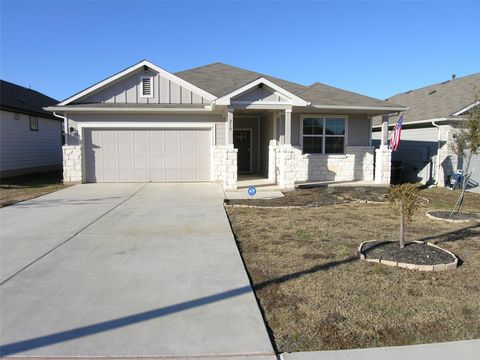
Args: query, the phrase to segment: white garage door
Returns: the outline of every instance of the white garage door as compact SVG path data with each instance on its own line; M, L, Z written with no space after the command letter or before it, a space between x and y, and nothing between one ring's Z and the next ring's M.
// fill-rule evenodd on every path
M87 182L141 182L210 181L210 161L211 133L210 129L85 129L85 165Z

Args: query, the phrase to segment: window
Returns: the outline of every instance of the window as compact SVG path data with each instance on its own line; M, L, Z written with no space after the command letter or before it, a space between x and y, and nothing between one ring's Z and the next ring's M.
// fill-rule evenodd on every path
M141 97L153 98L153 78L151 77L142 77L141 80Z
M39 130L38 117L34 116L30 116L30 130L33 131L37 131Z
M324 154L344 154L346 121L344 117L303 117L302 129L303 153Z

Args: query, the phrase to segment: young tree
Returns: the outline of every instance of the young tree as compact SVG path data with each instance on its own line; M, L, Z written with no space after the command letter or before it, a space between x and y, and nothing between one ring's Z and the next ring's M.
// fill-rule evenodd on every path
M410 224L413 220L413 216L420 203L420 199L418 195L419 189L415 184L406 183L404 184L391 186L389 190L388 197L392 205L399 213L400 225L399 239L400 247L403 249L405 245L405 224Z
M478 154L480 151L480 105L478 105L470 110L469 114L461 130L457 132L452 145L453 150L458 156L462 156L465 162L464 173L464 180L462 184L461 192L451 212L450 216L457 212L460 212L463 206L465 198L465 191L471 175L470 164L472 156ZM480 97L478 94L475 98L475 103L480 102Z

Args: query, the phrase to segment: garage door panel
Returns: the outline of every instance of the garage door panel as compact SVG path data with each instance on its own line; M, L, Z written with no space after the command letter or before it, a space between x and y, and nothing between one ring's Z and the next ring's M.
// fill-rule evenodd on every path
M114 129L86 129L85 137L86 181L91 182L112 182L183 181L210 181L210 160L211 134L210 130L190 129Z

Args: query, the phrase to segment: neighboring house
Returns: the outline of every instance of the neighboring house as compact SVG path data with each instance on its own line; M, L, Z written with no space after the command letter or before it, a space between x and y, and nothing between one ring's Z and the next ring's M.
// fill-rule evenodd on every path
M314 180L330 180L347 181L360 180L373 181L374 150L371 144L371 116L405 110L404 107L317 83L306 86L220 63L216 63L176 73L170 73L148 61L144 60L94 85L47 109L65 117L65 127L70 132L64 151L64 180L68 182L120 182L219 181L227 189L236 189L238 173L255 173L284 188L292 188L295 182ZM389 182L389 158L385 160L384 172L376 178L378 182Z
M0 105L1 109L0 124L0 176L4 177L61 169L62 163L62 124L61 119L54 117L51 112L47 112L42 108L59 102L41 93L0 79Z
M400 145L397 151L392 153L392 161L394 172L393 177L398 177L397 181L411 181L429 184L435 183L443 187L448 181L448 175L462 168L465 164L453 151L452 142L456 129L460 128L468 115L469 110L480 104L475 101L475 93L480 95L480 73L458 78L454 77L447 81L392 96L387 100L407 106L411 109L404 112L404 119ZM473 157L470 169L473 170L471 185L478 185L480 181L480 155ZM381 139L381 117L374 117L373 136L374 142ZM389 124L391 131L399 115L390 117Z

